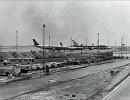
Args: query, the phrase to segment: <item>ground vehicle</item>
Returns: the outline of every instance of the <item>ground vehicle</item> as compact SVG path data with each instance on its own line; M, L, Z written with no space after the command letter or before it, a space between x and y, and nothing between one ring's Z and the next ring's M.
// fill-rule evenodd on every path
M57 66L58 67L62 67L64 65L60 62L55 62Z
M50 69L51 67L51 63L49 62L45 63L44 63L43 67L44 66L45 69L47 65Z
M31 66L31 70L38 70L43 69L43 64L32 64Z
M57 67L57 63L55 62L50 62L51 64L51 68L56 68Z
M72 64L76 65L80 64L80 61L75 59L76 58L70 58L72 59L65 60L66 64L70 65L74 65Z
M21 73L27 73L31 68L31 66L29 65L13 65L19 67L21 69Z
M70 63L76 65L80 64L80 61L78 60L74 60Z
M64 66L68 64L64 61L65 62L61 62L62 66Z
M7 67L0 67L0 75L4 75L8 76L12 74L14 76L18 76L16 75L20 74L21 71L19 67L15 66L9 66Z
M3 63L5 65L10 64L10 61L8 60L4 60Z
M34 58L11 58L7 60L9 62L13 64L32 64L36 61L35 60Z
M49 62L44 64L45 68L47 66L50 68L54 68L58 67L57 62ZM58 64L59 64L59 63L58 62Z

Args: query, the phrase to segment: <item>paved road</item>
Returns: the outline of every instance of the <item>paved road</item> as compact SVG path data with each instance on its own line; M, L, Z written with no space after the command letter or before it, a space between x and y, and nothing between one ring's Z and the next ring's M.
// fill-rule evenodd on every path
M130 60L126 60L124 61L118 60L118 61L110 63L99 65L97 65L86 68L71 72L55 73L57 74L50 75L43 78L33 79L22 81L10 83L6 85L4 85L1 87L0 88L0 100L6 99L14 96L20 95L27 92L43 88L45 88L49 85L53 85L53 83L50 83L49 79L50 80L54 80L58 82L62 82L78 78L94 73L101 71L102 71L113 68L120 66L125 65L129 63L130 63Z
M111 93L106 96L103 100L130 100L130 77L127 78L127 79L114 89Z

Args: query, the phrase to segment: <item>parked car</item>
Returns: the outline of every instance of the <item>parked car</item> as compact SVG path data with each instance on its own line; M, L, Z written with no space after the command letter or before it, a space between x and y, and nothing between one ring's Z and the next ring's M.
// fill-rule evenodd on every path
M62 66L64 66L68 64L64 61L65 62L61 62Z
M0 75L4 75L8 76L11 75L16 76L21 73L21 71L19 67L15 66L9 66L7 67L0 67Z
M69 65L76 65L80 64L80 61L73 58L71 58L69 59L64 61Z
M31 69L31 65L20 65L22 64L18 65L18 67L21 69L21 73L26 73Z
M32 64L31 66L31 70L38 70L43 69L43 64Z
M56 62L57 66L58 67L62 67L64 65L60 62Z
M44 64L45 68L47 66L50 68L54 68L61 67L63 65L59 62L48 62Z
M48 67L51 68L52 68L51 64L53 63L50 62L45 63L43 65L45 69L47 65Z
M3 64L5 65L10 64L10 61L8 60L3 60Z
M57 63L55 62L50 62L51 64L51 68L56 68L57 67Z

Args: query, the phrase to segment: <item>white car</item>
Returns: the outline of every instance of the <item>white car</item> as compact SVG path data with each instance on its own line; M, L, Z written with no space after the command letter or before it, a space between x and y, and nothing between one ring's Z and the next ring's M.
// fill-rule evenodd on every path
M47 66L50 68L56 68L57 67L57 63L55 62L48 62L44 64L45 68Z
M46 68L47 65L50 69L51 67L51 63L49 62L45 63L42 65Z
M62 67L64 65L60 62L56 62L57 66L58 67Z
M43 68L43 64L33 64L32 66L31 64L31 69L34 70L39 70Z
M4 65L9 64L10 64L10 61L6 60L4 60L3 63Z

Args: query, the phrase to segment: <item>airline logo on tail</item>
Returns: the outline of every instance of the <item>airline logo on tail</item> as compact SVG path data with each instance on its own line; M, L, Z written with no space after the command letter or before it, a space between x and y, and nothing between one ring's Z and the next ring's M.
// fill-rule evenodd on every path
M35 46L39 45L39 43L34 39L33 38L33 42Z

